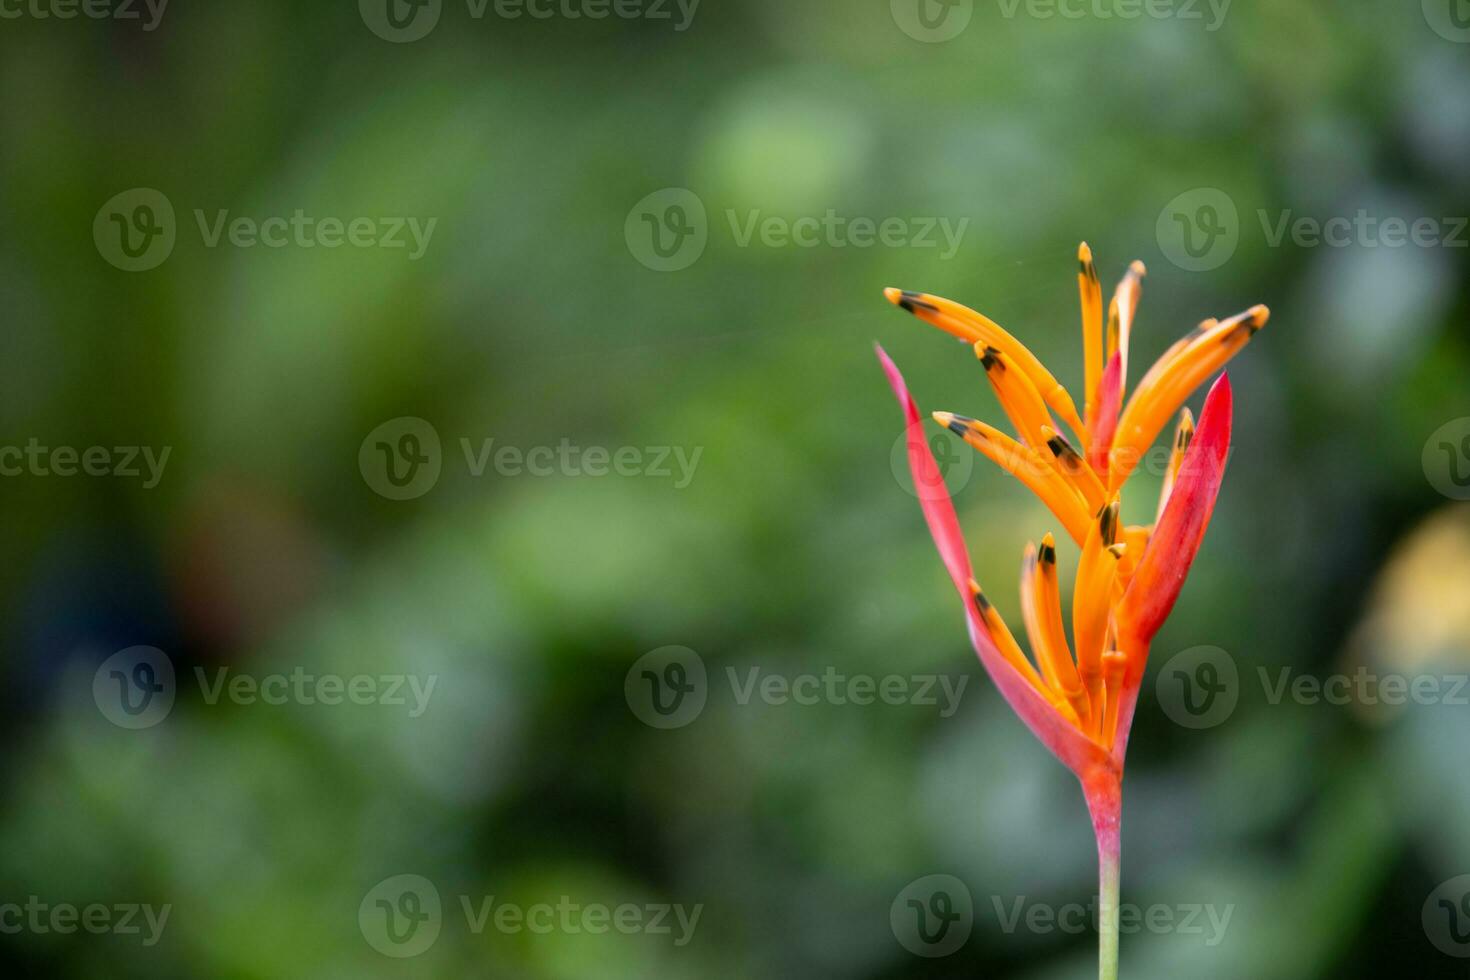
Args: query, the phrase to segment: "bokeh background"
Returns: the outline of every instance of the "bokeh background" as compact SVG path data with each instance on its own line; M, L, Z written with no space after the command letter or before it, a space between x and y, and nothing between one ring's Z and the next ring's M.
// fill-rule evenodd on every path
M1122 940L1125 978L1464 977L1470 949L1470 708L1453 683L1470 665L1469 441L1470 12L1462 1L1270 3L1068 6L971 0L705 0L691 12L650 0L597 20L576 0L541 19L468 6L350 3L173 4L155 15L59 18L65 0L28 0L0 18L0 446L168 448L161 479L14 469L0 479L4 692L0 902L171 906L159 938L0 926L9 975L155 977L1005 977L1065 980L1096 975L1093 935L1006 923L1016 907L1063 911L1096 888L1091 835L1076 782L1012 718L983 675L894 453L900 420L871 352L880 340L905 370L920 405L1001 420L973 356L882 300L888 284L953 296L1009 325L1071 386L1081 384L1074 249L1088 239L1108 289L1133 257L1150 267L1134 339L1134 375L1196 321L1267 302L1274 318L1235 362L1236 444L1214 525L1173 618L1155 643L1126 781L1124 900L1169 918ZM1016 627L1018 556L1054 523L1022 488L938 435L982 582ZM461 906L495 903L702 907L693 935L475 930ZM438 678L427 708L212 698L196 679L291 673ZM199 223L309 217L436 220L427 248L212 245ZM964 688L957 707L742 699L733 676L936 677ZM675 728L646 724L624 687L640 656L675 645L705 667L704 708ZM915 956L900 935L904 888L935 873L956 877L970 895L972 931L949 956ZM372 940L375 887L404 873L429 880L442 900L437 939L415 957L386 956ZM129 729L105 706L110 656L140 645L160 650L176 673L167 715ZM1223 718L1189 728L1155 679L1171 657L1217 646L1238 674ZM1430 705L1271 696L1278 679L1357 675L1442 681ZM149 224L125 191L167 199L175 241L154 268L131 272L106 237L114 213ZM439 438L438 477L392 500L375 442L397 445L418 418ZM899 220L889 244L823 231L809 248L743 232L753 220L819 218ZM1330 246L1278 226L1371 215L1433 221L1427 242L1392 245L1360 223ZM491 448L637 451L622 475L579 464L470 466ZM924 246L924 223L964 227L956 248ZM1147 517L1158 479L1140 475L1126 516Z

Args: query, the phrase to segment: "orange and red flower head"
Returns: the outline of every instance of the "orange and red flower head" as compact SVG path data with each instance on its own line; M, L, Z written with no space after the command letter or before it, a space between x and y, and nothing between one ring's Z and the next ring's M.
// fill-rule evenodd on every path
M966 416L937 411L932 418L1020 481L1043 502L1080 551L1072 594L1070 643L1062 609L1053 535L1026 549L1021 579L1022 620L1032 653L1029 658L975 580L955 512L923 432L922 418L897 368L879 347L880 360L906 415L909 460L924 516L963 604L972 642L988 673L1013 709L1046 746L1086 782L1092 772L1120 775L1150 642L1175 603L1211 516L1230 443L1231 388L1225 375L1209 390L1197 427L1184 403L1195 390L1244 346L1269 318L1267 307L1257 306L1224 320L1206 320L1166 351L1126 397L1129 339L1146 269L1135 260L1118 285L1105 311L1090 249L1083 243L1078 254L1084 349L1084 397L1081 415L1070 393L1026 346L989 318L954 302L929 294L887 289L890 302L972 346L1016 436ZM1121 491L1127 479L1175 413L1178 418L1154 524L1126 526L1120 520Z

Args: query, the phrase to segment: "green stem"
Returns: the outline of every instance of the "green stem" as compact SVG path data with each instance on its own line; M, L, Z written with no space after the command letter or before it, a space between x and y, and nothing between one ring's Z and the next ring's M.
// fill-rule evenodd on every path
M1099 980L1117 980L1119 957L1119 912L1121 845L1121 781L1118 773L1110 769L1099 769L1091 772L1082 780L1097 839L1099 862Z
M1120 867L1118 859L1115 855L1112 859L1103 858L1100 862L1099 951L1099 980L1117 980L1119 953L1119 925Z

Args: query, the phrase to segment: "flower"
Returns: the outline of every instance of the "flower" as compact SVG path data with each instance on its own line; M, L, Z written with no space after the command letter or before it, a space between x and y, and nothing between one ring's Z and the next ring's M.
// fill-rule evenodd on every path
M1101 289L1087 244L1078 251L1084 349L1084 399L1081 417L1069 392L1022 343L992 320L960 304L928 294L886 289L890 302L972 346L1018 438L966 416L937 411L932 417L1026 485L1049 509L1080 550L1072 597L1071 644L1063 620L1053 535L1025 549L1021 581L1022 618L1034 662L1025 653L975 580L956 514L923 432L922 420L899 371L880 346L877 354L905 414L909 462L926 522L963 604L971 640L988 675L1023 722L1080 780L1092 815L1100 855L1102 977L1116 977L1119 835L1124 758L1151 641L1175 604L1214 509L1230 442L1232 396L1228 376L1222 375L1205 399L1197 428L1184 402L1267 322L1269 310L1259 305L1225 320L1208 319L1170 347L1144 375L1125 403L1129 339L1146 269L1136 260L1115 289L1104 324ZM1121 526L1121 489L1174 413L1179 414L1154 524ZM1072 431L1076 446L1061 432L1053 413Z

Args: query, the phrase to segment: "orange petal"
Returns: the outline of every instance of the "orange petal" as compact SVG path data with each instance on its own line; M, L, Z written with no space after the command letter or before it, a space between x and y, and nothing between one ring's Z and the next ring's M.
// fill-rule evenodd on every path
M1044 427L1049 427L1053 420L1042 397L1029 377L1021 370L1010 356L997 348L980 342L975 345L974 349L1005 413L1022 439L1034 448L1040 450L1047 444L1042 432Z
M1120 562L1118 572L1118 582L1125 586L1130 582L1139 561L1146 550L1148 542L1153 532L1154 525L1128 525L1122 530L1121 537L1122 544L1118 546L1124 549L1120 556ZM1116 597L1121 599L1121 593Z
M931 294L897 290L890 287L884 291L889 301L931 324L972 343L982 343L1000 350L1015 362L1028 377L1045 402L1060 415L1085 444L1088 440L1087 431L1068 392L1025 345L989 318L961 304Z
M1045 503L1080 546L1086 535L1090 524L1087 507L1071 483L1036 451L989 425L967 417L936 411L932 417L1020 481Z
M1051 534L1046 534L1039 549L1029 544L1023 562L1021 591L1025 626L1038 662L1050 687L1064 697L1085 725L1090 719L1089 704L1066 639L1061 613L1057 577L1055 544Z
M1095 510L1107 500L1107 492L1101 481L1088 464L1066 439L1049 426L1042 426L1042 434L1047 448L1059 470L1082 496L1089 508Z
M1103 744L1111 748L1116 740L1122 690L1128 670L1129 661L1126 654L1114 646L1110 646L1103 658L1104 664L1105 706L1100 731L1100 736Z
M1146 274L1146 269L1142 261L1134 260L1116 288L1110 308L1110 319L1107 358L1117 354L1120 360L1119 401L1126 385L1129 344L1133 322L1141 294L1141 280Z
M1195 429L1193 415L1187 407L1181 410L1179 422L1176 429L1169 459L1161 487L1157 510L1156 519L1161 516L1177 476L1181 463L1193 437Z
M1151 370L1122 413L1111 454L1111 488L1119 486L1136 465L1168 420L1201 383L1234 356L1269 319L1269 309L1259 305L1198 334L1157 371Z
M1098 385L1102 374L1102 305L1101 290L1090 247L1084 242L1079 246L1078 255L1079 268L1078 281L1081 309L1084 361L1084 421L1089 430L1094 427Z
M1173 343L1150 367L1140 381L1138 387L1152 386L1163 372L1167 370L1177 356L1198 338L1218 325L1218 319L1208 318Z
M1119 526L1119 504L1116 498L1099 512L1083 547L1075 578L1072 608L1073 633L1079 675L1095 715L1100 718L1103 701L1103 655L1111 609L1113 580L1117 573L1118 555L1108 549L1116 542Z

